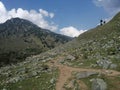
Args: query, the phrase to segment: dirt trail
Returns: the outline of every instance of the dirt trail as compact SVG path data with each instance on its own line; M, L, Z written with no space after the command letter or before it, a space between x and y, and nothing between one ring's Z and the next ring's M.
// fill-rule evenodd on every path
M78 81L78 82L80 86L80 90L88 90L88 86L82 81Z
M49 64L53 65L51 66L58 67L59 71L60 69L60 74L56 84L56 90L65 90L63 87L65 83L67 80L68 79L73 75L70 74L74 71L77 72L81 72L86 71L87 73L87 71L91 72L89 71L94 72L95 72L107 75L108 76L115 76L120 75L120 72L113 70L98 69L89 69L79 68L75 68L63 65L59 63L58 63L57 59L56 61L51 61L53 62Z
M59 67L60 73L58 80L56 84L56 90L65 90L62 88L67 80L67 79L71 77L71 70L68 68L64 66L61 66Z

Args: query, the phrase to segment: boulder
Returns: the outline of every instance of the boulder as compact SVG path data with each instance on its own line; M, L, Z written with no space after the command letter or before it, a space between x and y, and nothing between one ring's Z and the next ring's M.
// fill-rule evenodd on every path
M84 72L80 72L76 74L76 78L79 79L89 77L89 76L99 74L96 72L92 72L88 71L90 72L85 71Z
M110 69L116 69L117 67L117 65L115 64L111 64L110 67Z
M103 79L95 78L97 79L93 79L89 80L92 82L92 90L107 90L107 86L106 81L105 83Z

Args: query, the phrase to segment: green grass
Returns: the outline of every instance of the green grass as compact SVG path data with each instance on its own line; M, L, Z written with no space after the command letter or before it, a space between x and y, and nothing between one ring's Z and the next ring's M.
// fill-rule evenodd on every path
M20 81L16 83L1 85L0 86L0 90L4 88L6 88L8 90L55 90L55 83L51 84L53 83L50 83L50 80L53 78L57 78L58 74L58 70L56 70L52 73L49 73L45 72L40 74L38 78L34 77L26 79L22 81ZM0 81L1 79L2 78L4 77L0 77Z

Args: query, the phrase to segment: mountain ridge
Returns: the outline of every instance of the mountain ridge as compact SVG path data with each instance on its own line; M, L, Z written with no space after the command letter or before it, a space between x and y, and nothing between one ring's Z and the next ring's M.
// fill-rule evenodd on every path
M13 18L9 20L8 20L4 23L0 24L0 44L1 42L0 49L0 58L3 63L4 63L5 60L5 63L9 62L9 63L13 61L13 62L17 62L17 60L11 60L13 59L17 56L17 58L21 58L22 60L22 56L24 58L27 56L43 52L53 48L61 44L63 44L71 40L73 38L58 34L57 34L46 29L43 29L39 27L31 22L23 19L17 18ZM18 53L18 55L16 54L14 53ZM8 57L8 58L5 57L9 56ZM10 58L11 56L11 59Z

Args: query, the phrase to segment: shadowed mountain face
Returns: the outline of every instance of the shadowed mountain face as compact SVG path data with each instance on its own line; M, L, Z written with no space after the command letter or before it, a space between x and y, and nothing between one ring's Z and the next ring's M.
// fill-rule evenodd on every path
M55 47L61 44L63 44L71 40L72 38L62 35L54 33L48 30L44 29L41 28L26 20L18 18L14 18L12 19L11 19L2 24L0 24L0 65L7 64L20 61L24 59L27 56L40 53L46 51Z

